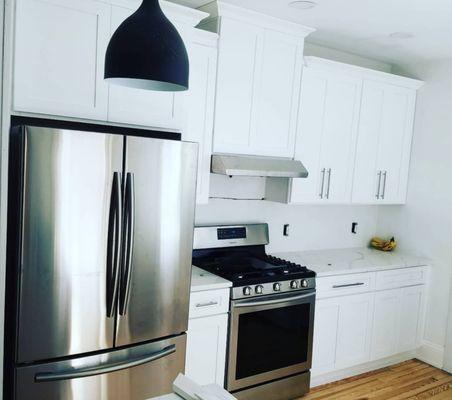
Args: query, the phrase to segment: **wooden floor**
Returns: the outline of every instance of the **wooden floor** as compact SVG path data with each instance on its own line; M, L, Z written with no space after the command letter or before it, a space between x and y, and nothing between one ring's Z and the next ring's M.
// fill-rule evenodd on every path
M318 400L322 399L341 400L420 400L424 399L441 400L448 399L452 400L452 375L428 365L418 360L411 360L406 362L361 375L314 388L310 393L298 400Z

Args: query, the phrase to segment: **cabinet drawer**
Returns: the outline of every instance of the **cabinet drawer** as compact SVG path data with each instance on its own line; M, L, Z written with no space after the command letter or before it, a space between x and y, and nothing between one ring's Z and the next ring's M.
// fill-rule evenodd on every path
M362 273L360 274L354 274L337 276L327 277L321 277L317 279L317 297L322 298L346 295L362 293L368 292L374 290L375 286L375 273Z
M190 302L189 319L225 313L229 312L229 307L230 289L222 289L218 290L203 291L191 293Z
M409 286L418 285L426 283L426 273L427 271L425 267L414 267L410 268L407 268L383 271L378 272L376 280L376 289L380 290L404 287Z

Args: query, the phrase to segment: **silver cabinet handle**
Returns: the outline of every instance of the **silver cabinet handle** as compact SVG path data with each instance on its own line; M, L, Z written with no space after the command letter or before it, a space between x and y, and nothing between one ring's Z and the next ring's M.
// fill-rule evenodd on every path
M380 171L377 173L378 181L377 190L376 194L376 198L379 199L380 197L381 183L382 171Z
M387 176L387 171L384 171L383 176L383 189L381 198L384 199L385 199L386 186Z
M344 288L351 287L362 286L366 284L362 282L358 282L360 283L345 284L339 285L333 285L332 287L333 289Z
M321 171L322 176L321 187L319 195L320 198L323 199L324 188L325 180L325 176L326 170L324 167Z
M208 301L210 302L201 303L197 303L196 306L197 308L201 308L206 307L217 305L219 304L218 301Z
M328 170L328 183L326 197L328 200L330 195L330 190L331 178L332 170L330 167Z
M35 374L35 382L48 382L72 379L88 377L103 374L105 374L121 370L130 368L154 361L167 356L176 352L176 345L171 345L159 351L142 357L129 360L123 362L107 364L98 364L100 365L76 369L71 369L66 371L56 372L46 372Z

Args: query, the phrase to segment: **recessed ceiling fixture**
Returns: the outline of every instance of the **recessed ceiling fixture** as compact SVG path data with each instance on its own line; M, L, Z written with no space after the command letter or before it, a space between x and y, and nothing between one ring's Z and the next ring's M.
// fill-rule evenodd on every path
M303 0L296 0L298 1L293 1L289 3L289 5L290 7L304 10L311 9L317 6L317 3L313 1Z
M171 22L167 19L160 7L158 0L144 0L138 10L123 22L115 32L111 39L107 49L105 63L105 79L110 83L136 88L160 91L180 91L188 89L189 63L186 48L178 32Z
M395 39L410 39L414 37L414 36L412 33L408 32L399 31L401 32L394 32L389 35L390 38Z

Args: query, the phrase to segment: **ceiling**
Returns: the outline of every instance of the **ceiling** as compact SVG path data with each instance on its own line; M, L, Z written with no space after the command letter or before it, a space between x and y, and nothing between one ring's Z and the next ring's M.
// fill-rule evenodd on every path
M277 17L309 26L317 29L308 40L315 43L392 63L408 63L426 60L452 58L452 0L313 0L318 4L314 9L302 10L287 6L290 0L223 0L228 3L237 5ZM193 7L198 7L211 1L208 0L172 0L179 3ZM388 35L395 32L404 32L412 34L412 38L392 38Z

